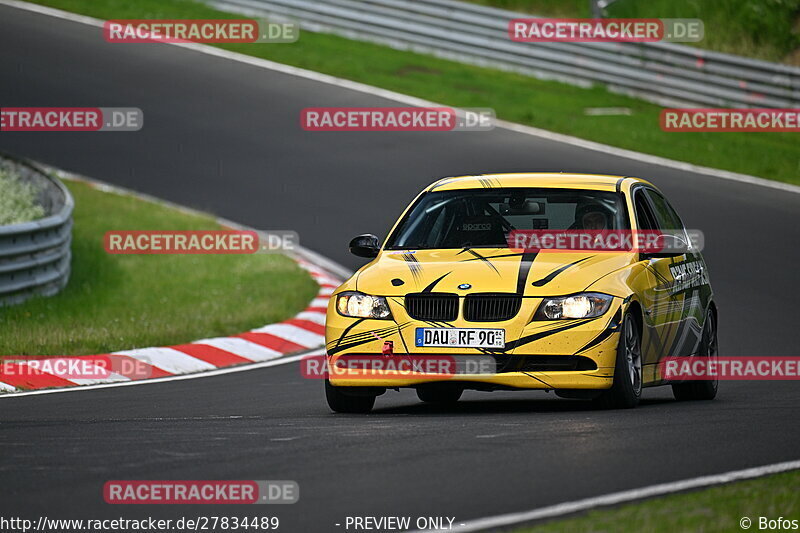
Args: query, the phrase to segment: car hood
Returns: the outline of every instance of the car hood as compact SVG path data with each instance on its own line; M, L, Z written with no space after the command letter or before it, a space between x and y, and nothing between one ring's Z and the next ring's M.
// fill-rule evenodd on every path
M605 275L631 264L635 254L627 253L540 252L535 254L513 249L468 248L406 251L386 251L359 272L356 282L356 289L365 293L386 296L399 296L415 292L451 292L461 294L480 292L520 293L526 296L549 296L580 292Z

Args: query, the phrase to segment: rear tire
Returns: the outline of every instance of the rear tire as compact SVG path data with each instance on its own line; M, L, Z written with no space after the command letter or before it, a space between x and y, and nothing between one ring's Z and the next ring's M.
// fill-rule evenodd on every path
M642 386L642 373L641 340L636 320L631 313L626 313L623 319L617 351L613 383L611 388L603 392L595 401L600 407L615 409L632 408L638 405L641 396Z
M676 400L682 401L705 400L711 400L715 398L718 388L718 379L713 380L691 381L683 383L677 383L672 385L673 394ZM704 326L700 349L697 357L701 357L718 358L717 332L717 326L715 314L709 308Z
M343 413L355 413L362 414L370 412L374 405L376 399L376 395L364 394L348 394L347 392L350 387L336 387L330 384L329 380L325 379L325 390L327 402L329 406L334 412Z
M427 403L444 404L454 404L459 400L463 392L463 388L449 384L426 384L416 388L418 398L422 401Z

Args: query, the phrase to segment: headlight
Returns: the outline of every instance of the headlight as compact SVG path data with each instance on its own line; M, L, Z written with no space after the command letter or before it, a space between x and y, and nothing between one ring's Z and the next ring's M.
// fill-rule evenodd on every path
M547 298L543 300L533 318L539 320L574 319L598 317L607 311L614 297L605 294L597 293L584 293L575 295L563 297Z
M385 297L373 296L356 292L345 292L338 295L336 305L338 311L341 315L349 317L381 319L391 319L391 314Z

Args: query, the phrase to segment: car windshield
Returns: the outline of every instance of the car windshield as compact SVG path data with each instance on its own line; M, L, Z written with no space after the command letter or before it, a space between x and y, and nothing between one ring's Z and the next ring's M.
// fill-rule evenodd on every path
M508 248L507 235L514 230L617 230L630 228L624 202L621 194L606 191L550 188L501 188L495 189L468 189L431 192L424 194L407 214L389 238L386 248L391 250L412 249L440 249L474 247Z

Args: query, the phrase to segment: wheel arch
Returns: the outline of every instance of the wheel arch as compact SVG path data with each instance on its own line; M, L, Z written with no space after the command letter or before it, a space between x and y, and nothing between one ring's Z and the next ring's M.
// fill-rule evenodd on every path
M624 310L623 315L624 317L624 313L630 312L634 318L637 326L640 339L643 339L644 318L643 309L642 305L631 295L626 300L630 299L630 300L627 306Z

